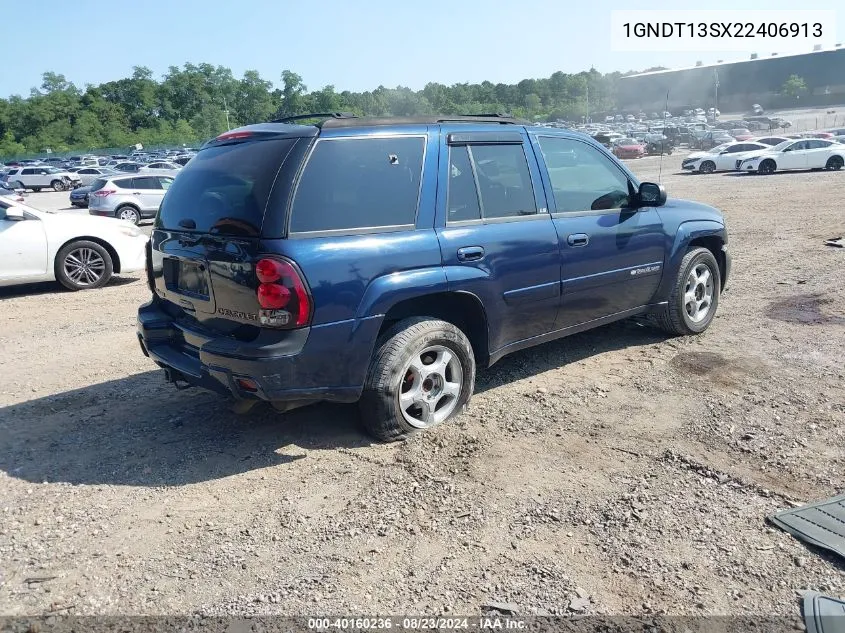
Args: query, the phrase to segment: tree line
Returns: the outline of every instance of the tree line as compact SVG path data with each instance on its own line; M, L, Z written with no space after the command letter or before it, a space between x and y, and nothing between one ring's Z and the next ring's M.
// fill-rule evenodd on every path
M299 74L284 69L277 86L250 69L239 79L225 66L185 63L182 67L171 66L159 81L148 67L135 66L131 77L81 88L54 72L43 73L41 86L33 89L28 97L15 96L0 100L0 157L42 153L49 147L53 152L84 151L100 148L126 148L137 143L149 146L199 143L230 128L289 115L317 112L351 111L359 115L394 116L504 112L533 120L578 120L590 112L609 111L616 107L616 89L621 73L602 74L593 69L575 74L556 72L547 78L525 79L515 84L483 82L448 85L429 83L418 92L406 87L386 88L382 86L367 92L336 91L332 84L310 92Z

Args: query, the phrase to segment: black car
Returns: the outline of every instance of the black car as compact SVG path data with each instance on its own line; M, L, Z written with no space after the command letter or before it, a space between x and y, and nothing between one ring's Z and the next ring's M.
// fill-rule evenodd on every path
M82 208L87 208L89 203L89 195L92 189L91 185L86 186L81 186L72 190L69 197L71 206Z

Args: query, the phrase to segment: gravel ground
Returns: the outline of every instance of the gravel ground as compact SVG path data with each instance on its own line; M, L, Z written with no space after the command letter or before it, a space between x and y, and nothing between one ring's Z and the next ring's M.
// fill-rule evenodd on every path
M809 172L756 176L679 174L678 154L663 159L662 178L671 194L717 205L727 215L735 270L713 326L701 336L673 340L635 322L624 322L512 355L480 375L469 413L404 445L373 445L359 430L354 406L320 405L281 415L264 408L236 417L216 395L195 390L175 391L141 353L134 335L135 310L149 293L140 278L119 278L102 290L73 294L48 285L0 290L0 614L147 614L478 614L491 602L509 603L518 614L796 614L798 589L845 595L845 565L765 523L767 514L845 491L845 387L842 350L845 339L844 250L823 246L824 239L845 233L842 201L845 173ZM660 159L647 157L631 164L643 178L658 178ZM30 204L59 208L66 194L31 194Z

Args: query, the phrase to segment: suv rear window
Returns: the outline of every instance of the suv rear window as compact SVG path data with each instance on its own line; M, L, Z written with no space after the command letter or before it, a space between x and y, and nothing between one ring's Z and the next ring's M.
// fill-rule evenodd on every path
M415 224L424 152L424 138L420 136L398 136L325 139L318 141L305 167L294 196L289 232L297 233L409 226ZM184 169L191 168L192 162Z
M297 139L273 139L215 146L201 150L179 173L168 190L161 204L155 224L156 228L184 231L181 221L188 226L193 220L195 232L256 237L260 235L265 208L278 171Z

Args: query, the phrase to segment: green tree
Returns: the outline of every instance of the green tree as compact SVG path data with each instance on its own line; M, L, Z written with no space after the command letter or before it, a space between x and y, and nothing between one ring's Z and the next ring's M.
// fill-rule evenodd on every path
M781 88L781 93L784 95L797 98L801 95L807 92L807 86L803 78L795 74L792 74L786 79Z

